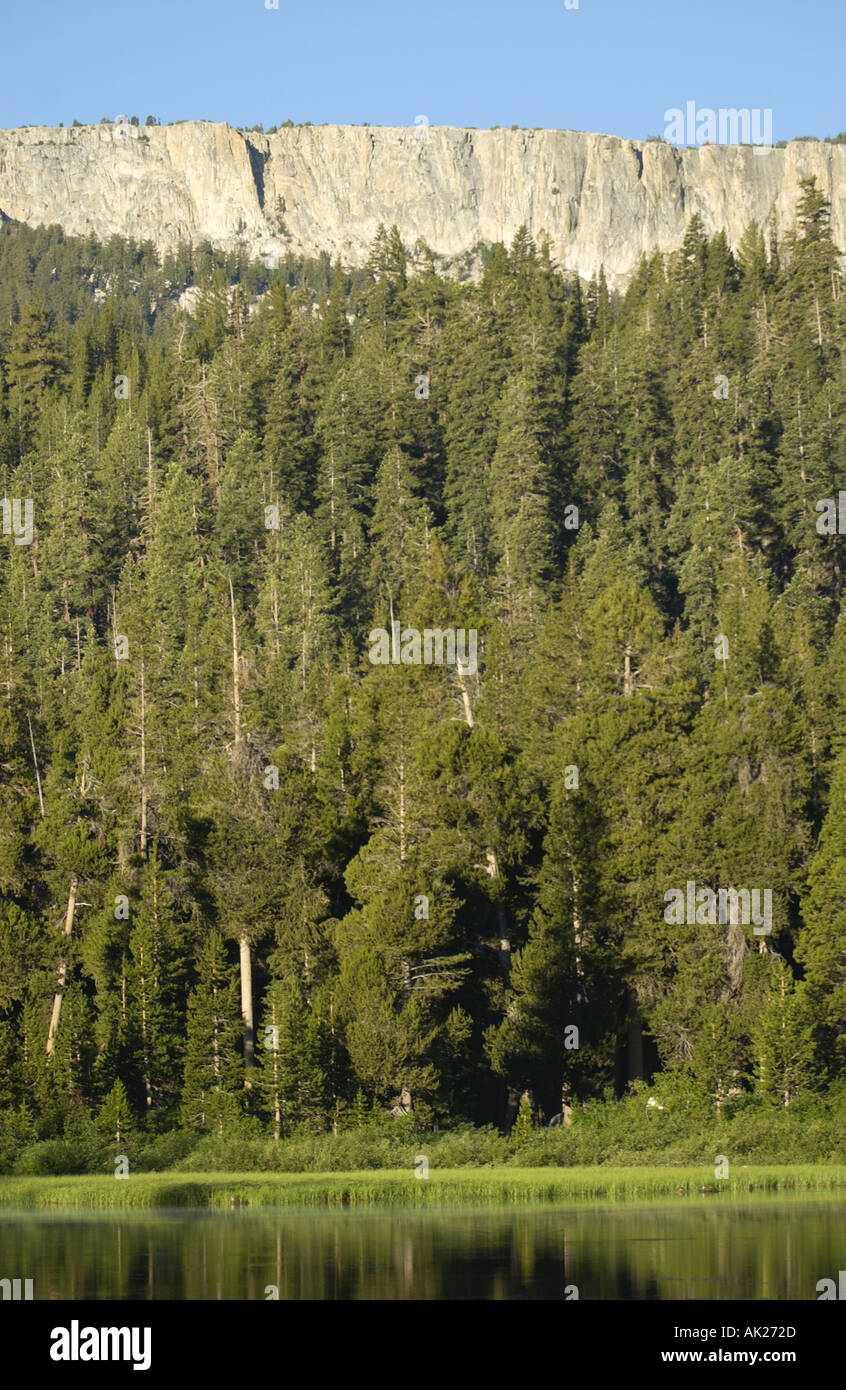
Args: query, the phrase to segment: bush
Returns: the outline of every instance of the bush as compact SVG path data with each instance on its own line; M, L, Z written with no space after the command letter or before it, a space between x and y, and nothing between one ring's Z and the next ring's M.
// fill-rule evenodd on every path
M190 1154L197 1143L197 1135L181 1130L163 1134L141 1144L138 1150L135 1167L140 1172L155 1172L164 1171L173 1167Z
M556 1166L568 1166L578 1162L591 1161L573 1157L573 1146L570 1131L563 1128L536 1129L510 1153L505 1161L510 1165L525 1168Z
M509 1141L492 1126L477 1128L470 1124L464 1124L453 1130L449 1130L434 1136L427 1135L418 1140L426 1152L432 1165L444 1168L456 1168L470 1166L496 1166L506 1162L510 1151Z
M257 1118L240 1115L227 1122L222 1135L178 1130L156 1133L167 1117L149 1120L150 1129L122 1138L119 1150L129 1158L130 1172L249 1172L324 1173L413 1168L416 1156L424 1152L433 1168L619 1166L712 1164L721 1153L733 1164L839 1163L846 1149L846 1083L837 1083L826 1094L803 1093L787 1108L771 1105L748 1091L728 1098L720 1113L686 1073L659 1074L651 1087L639 1081L618 1101L609 1090L604 1099L573 1106L571 1125L553 1129L534 1127L527 1099L522 1104L523 1136L516 1125L510 1139L490 1125L478 1128L464 1121L438 1131L426 1126L423 1112L393 1118L381 1107L372 1108L362 1093L350 1107L340 1134L312 1132L306 1122L278 1142L269 1137L267 1127ZM39 1130L26 1106L5 1112L0 1123L0 1172L30 1177L112 1172L117 1149L114 1139L105 1140L83 1107L65 1115L63 1138L42 1125Z
M38 1133L34 1118L24 1102L16 1111L4 1113L0 1127L0 1173L7 1174L12 1172L16 1160L23 1148L36 1142Z
M211 1172L215 1171L242 1172L258 1171L262 1168L262 1157L265 1147L264 1143L238 1134L224 1134L223 1136L207 1135L200 1139L189 1152L173 1164L174 1170L189 1172Z
M23 1149L14 1163L12 1171L15 1176L55 1176L81 1174L95 1171L91 1166L91 1155L87 1145L81 1141L75 1140L53 1139L32 1144Z

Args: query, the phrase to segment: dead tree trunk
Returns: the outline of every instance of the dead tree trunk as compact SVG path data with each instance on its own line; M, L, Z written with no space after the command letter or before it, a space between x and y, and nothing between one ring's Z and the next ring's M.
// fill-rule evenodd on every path
M147 780L146 753L146 695L144 658L142 652L140 662L140 853L146 860L147 854Z
M30 718L27 716L33 759L39 805L41 818L44 818L45 812L43 799L42 788L32 727Z
M64 991L67 979L68 967L68 962L66 954L60 961L58 973L58 988L53 1000L51 1016L46 1047L46 1052L48 1057L53 1055L55 1040L60 1021ZM72 933L75 911L77 882L76 878L72 878L70 882L64 932L65 936L69 939Z
M255 1064L255 1042L253 1004L251 955L249 939L244 934L239 938L240 960L241 1011L244 1022L244 1051L245 1067L249 1069ZM249 1078L245 1077L244 1086L249 1089L251 1085Z
M507 980L510 978L511 952L509 924L504 906L499 902L496 909L499 932L499 955ZM467 726L472 730L474 726L474 719L470 695L464 675L459 671L458 678ZM495 851L488 846L485 851L485 868L492 880L497 880L500 876L499 866Z
M231 609L232 643L234 735L236 745L241 739L241 706L240 683L240 658L235 610L233 584L230 576L229 581L229 589Z

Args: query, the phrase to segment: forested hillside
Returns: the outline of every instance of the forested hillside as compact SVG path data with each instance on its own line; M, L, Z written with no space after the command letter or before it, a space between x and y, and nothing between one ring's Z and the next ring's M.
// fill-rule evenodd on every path
M637 1077L674 1076L716 1114L737 1101L781 1109L846 1081L846 617L841 611L846 550L836 528L846 437L843 286L822 196L811 181L798 188L796 233L781 241L752 225L736 253L693 220L678 255L645 259L623 297L563 275L525 233L489 252L478 284L444 278L427 248L380 229L366 272L292 260L275 270L203 249L158 261L151 246L80 241L10 223L0 228L0 489L7 500L0 554L0 1109L9 1163L18 1146L77 1132L90 1116L109 1131L222 1133L260 1124L270 1138L352 1126L371 1108L413 1111L417 1125L510 1124L524 1090L541 1118L621 1092ZM706 909L673 921L667 901L701 889L771 892L771 931ZM478 662L424 664L413 634L435 629L478 633ZM382 628L393 660L373 662ZM177 299L195 285L193 316Z

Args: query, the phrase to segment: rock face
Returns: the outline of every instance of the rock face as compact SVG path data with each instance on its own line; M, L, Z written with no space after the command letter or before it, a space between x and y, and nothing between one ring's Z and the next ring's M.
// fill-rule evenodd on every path
M440 254L453 259L482 242L509 241L522 223L537 237L547 232L558 264L589 279L603 264L610 284L623 286L645 251L676 249L691 216L698 211L709 234L723 228L735 246L751 219L764 226L773 213L779 233L793 224L799 179L813 175L832 204L832 228L836 244L846 249L846 146L803 141L778 149L715 145L681 149L659 142L638 143L611 136L574 132L323 126L287 128L268 136L237 131L224 124L187 122L163 127L100 126L62 129L35 127L0 132L0 213L29 224L59 224L70 234L121 235L153 241L160 250L203 238L230 250L241 244L253 255L328 252L350 265L361 265L380 223L396 223L407 246L420 237Z

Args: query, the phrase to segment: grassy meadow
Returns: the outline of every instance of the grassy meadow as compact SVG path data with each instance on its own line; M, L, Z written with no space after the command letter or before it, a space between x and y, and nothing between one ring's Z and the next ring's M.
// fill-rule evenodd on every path
M40 1209L204 1208L214 1210L284 1206L401 1207L580 1203L590 1201L717 1200L779 1193L846 1195L846 1165L736 1166L725 1179L715 1180L713 1165L690 1167L575 1167L564 1169L434 1169L426 1179L407 1169L341 1173L277 1174L236 1173L178 1174L140 1174L119 1180L111 1176L0 1177L0 1208Z

